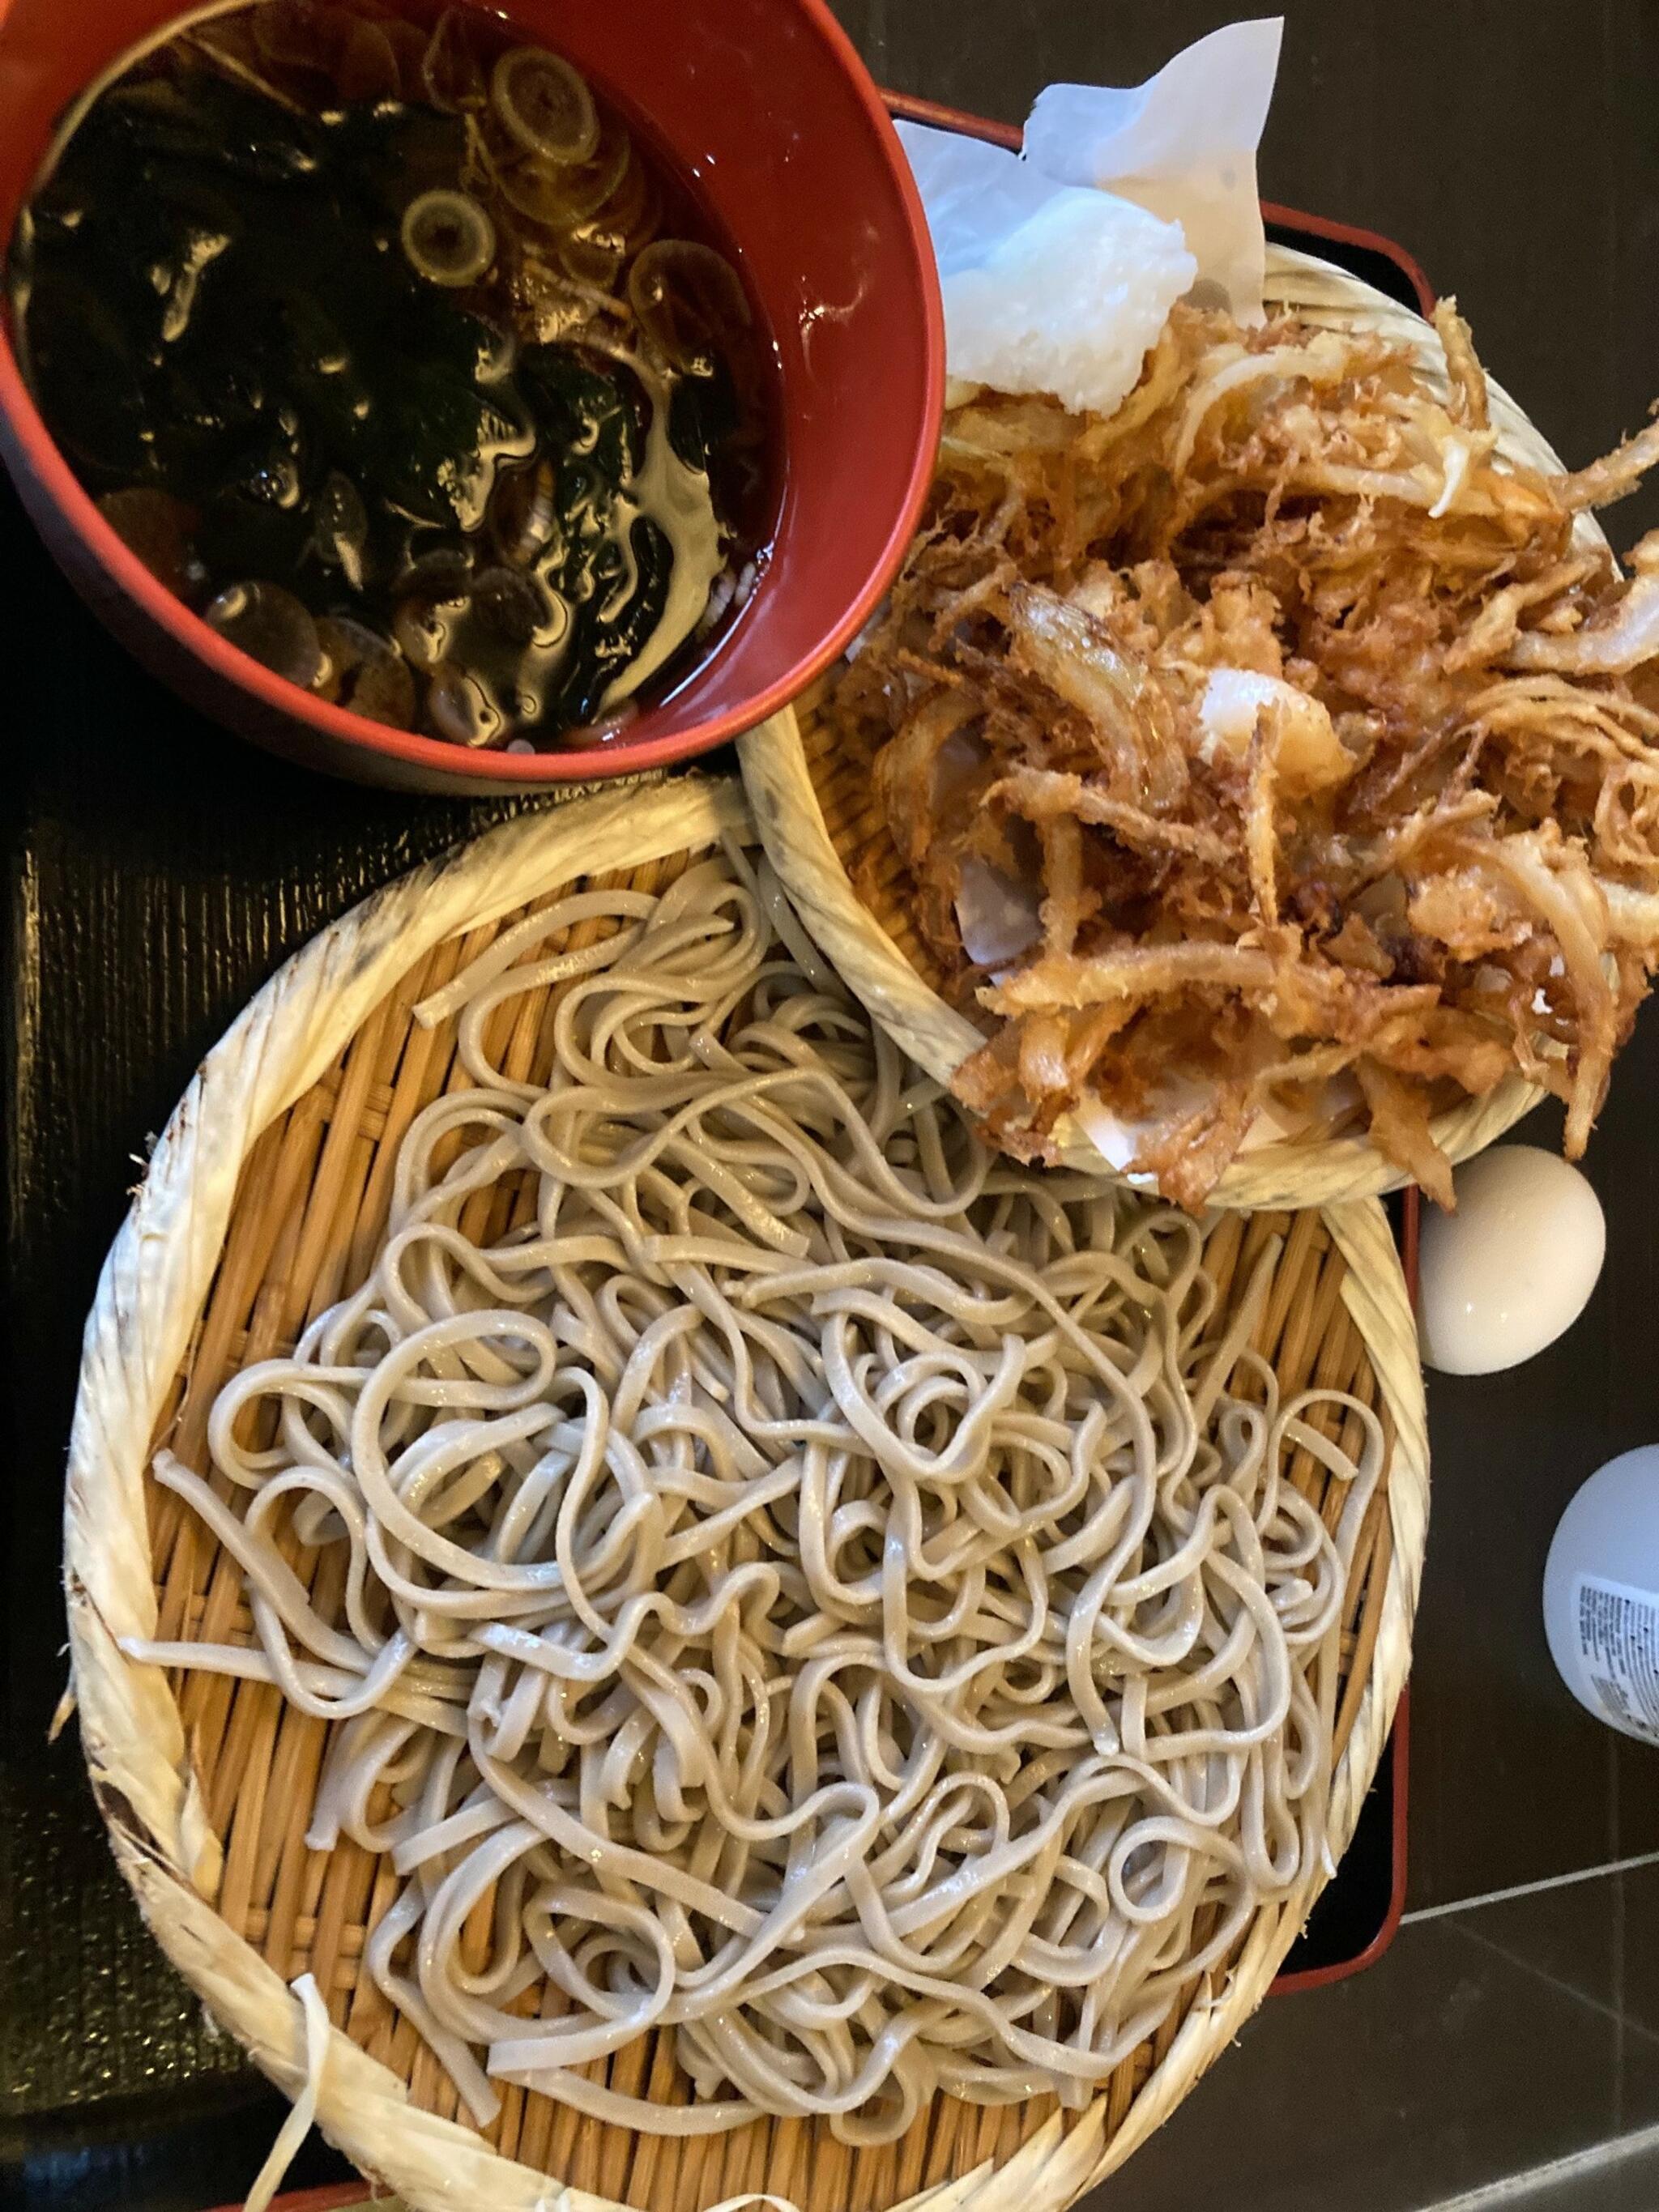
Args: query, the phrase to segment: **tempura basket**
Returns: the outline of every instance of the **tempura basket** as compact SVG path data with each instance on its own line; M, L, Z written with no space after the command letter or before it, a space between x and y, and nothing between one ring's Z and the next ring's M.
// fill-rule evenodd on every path
M901 2142L854 2153L815 2124L777 2121L690 2142L614 2130L514 2087L487 2138L459 2118L453 2085L360 1968L366 1936L399 1886L389 1863L349 1843L319 1855L303 1844L327 1728L284 1706L275 1688L207 1674L173 1675L123 1656L122 1638L252 1638L236 1565L147 1471L160 1442L200 1467L206 1407L233 1368L291 1346L307 1319L364 1278L385 1220L395 1148L415 1113L459 1076L451 1027L419 1028L411 1008L520 912L585 877L658 889L745 815L737 785L690 779L521 818L391 886L325 931L272 979L210 1053L161 1137L105 1268L88 1328L69 1471L65 1551L75 1690L91 1780L118 1857L161 1944L218 2019L291 2096L307 2073L296 1976L313 1973L336 2022L316 2092L320 2127L364 2173L422 2212L694 2212L758 2191L813 2212L882 2212L897 2204L1056 2212L1120 2163L1174 2108L1261 2000L1312 1904L1313 1887L1259 1914L1233 1958L1195 1979L1166 2030L1132 2054L1086 2113L1060 2115L1052 2100L984 2110L940 2096ZM1391 1449L1347 1589L1330 1835L1338 1854L1351 1836L1405 1680L1428 1507L1423 1388L1406 1285L1382 1211L1374 1201L1287 1218L1219 1216L1208 1262L1227 1296L1273 1237L1284 1238L1255 1338L1290 1393L1310 1382L1351 1392L1381 1407ZM690 2094L665 2042L643 2041L609 2062L612 2083L666 2101ZM514 1075L535 1075L546 1007L531 1000L487 1046ZM1293 1477L1322 1497L1323 1470L1303 1462Z
M941 994L939 968L914 926L905 872L863 763L841 755L823 708L833 677L781 717L740 741L743 776L768 853L811 932L872 1013L927 1073L945 1082L985 1036ZM1237 1208L1292 1208L1351 1202L1401 1187L1410 1177L1359 1137L1274 1141L1242 1152L1221 1176L1210 1202ZM1267 299L1315 325L1370 330L1412 349L1436 388L1444 392L1443 359L1432 329L1419 315L1328 263L1290 248L1268 246ZM1455 1165L1487 1147L1539 1103L1544 1094L1516 1073L1490 1091L1439 1115L1431 1125L1438 1144ZM1548 473L1564 465L1500 386L1490 386L1500 452ZM1102 1157L1068 1119L1054 1133L1066 1163L1102 1172ZM1583 516L1577 527L1585 543L1605 549L1606 540L1592 517Z

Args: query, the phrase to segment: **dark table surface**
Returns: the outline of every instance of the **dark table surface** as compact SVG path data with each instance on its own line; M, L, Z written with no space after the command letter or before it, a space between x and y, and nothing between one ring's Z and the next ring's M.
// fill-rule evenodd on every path
M270 2106L180 1989L165 1979L108 1863L70 1741L43 1745L62 1675L54 1523L81 1321L147 1133L160 1128L201 1052L288 951L371 887L477 823L481 812L328 787L239 749L179 709L127 665L48 568L6 495L0 501L5 641L6 1101L4 1709L0 1773L0 2204L191 2212L240 2191L270 2137ZM1389 1955L1352 1982L1273 2002L1166 2130L1101 2196L1121 2212L1181 2212L1219 2193L1243 2212L1413 2212L1487 2204L1634 2212L1659 2202L1659 1756L1603 1730L1568 1699L1547 1660L1538 1599L1548 1537L1573 1488L1607 1456L1659 1435L1655 1143L1659 1014L1648 1011L1624 1060L1586 1165L1609 1211L1608 1267L1589 1313L1563 1344L1508 1377L1431 1383L1435 1506L1413 1680L1409 1915ZM1659 384L1659 0L1291 0L1279 89L1261 159L1263 195L1386 232L1406 244L1470 317L1486 360L1571 461L1584 460L1639 423ZM1013 120L1050 80L1137 81L1230 13L1218 0L838 0L842 16L887 85ZM1610 518L1617 544L1659 522L1652 491ZM157 2126L156 2085L189 2076ZM1549 1144L1558 1131L1543 1113L1522 1133ZM336 2170L314 2149L295 2179Z

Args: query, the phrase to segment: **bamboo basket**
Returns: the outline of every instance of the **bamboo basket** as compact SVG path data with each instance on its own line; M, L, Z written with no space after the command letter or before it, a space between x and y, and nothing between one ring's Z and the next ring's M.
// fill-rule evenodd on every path
M770 860L811 931L872 1014L928 1073L945 1082L981 1043L984 1033L940 994L939 973L907 913L907 877L863 767L841 757L822 708L829 682L740 744L741 770ZM1395 1188L1409 1179L1361 1137L1273 1142L1246 1150L1225 1170L1211 1197L1218 1206L1284 1208L1351 1201ZM1412 349L1438 390L1444 392L1443 357L1431 327L1419 316L1323 260L1269 245L1266 297L1316 325L1371 330ZM1432 1125L1437 1142L1455 1164L1485 1149L1537 1104L1544 1094L1514 1073L1490 1093L1439 1115ZM1547 472L1562 469L1560 459L1506 393L1494 383L1490 394L1500 452ZM1057 1125L1056 1141L1067 1164L1103 1173L1102 1157L1068 1117ZM1607 541L1592 517L1581 517L1577 532L1588 546L1606 550Z
M65 1556L75 1692L92 1783L118 1860L160 1942L211 2010L291 2096L307 2081L302 2013L289 1984L309 1971L335 2023L315 2091L319 2124L365 2174L421 2212L696 2212L757 2194L814 2212L881 2212L899 2204L1056 2212L1119 2163L1167 2116L1261 2000L1312 1904L1313 1888L1261 1913L1227 1967L1194 1980L1176 2020L1121 2066L1089 2112L1060 2117L1052 2100L985 2110L941 2097L902 2142L852 2152L813 2124L761 2122L727 2136L688 2142L627 2133L513 2087L487 2136L459 2118L453 2084L360 1967L366 1936L400 1886L389 1864L349 1843L318 1855L302 1842L328 1732L264 1686L135 1664L118 1648L123 1637L252 1638L236 1565L147 1471L160 1443L200 1468L207 1407L233 1369L290 1346L309 1318L356 1285L373 1266L398 1140L420 1107L457 1084L452 1028L420 1029L410 1009L517 915L582 878L659 889L726 830L750 830L737 785L684 779L519 819L393 885L328 929L271 980L208 1057L167 1128L106 1267L88 1327L68 1480ZM1256 1338L1290 1392L1310 1381L1350 1391L1382 1407L1392 1447L1349 1586L1329 1831L1334 1852L1349 1841L1407 1673L1428 1502L1422 1382L1407 1289L1382 1209L1369 1203L1289 1218L1217 1216L1209 1263L1223 1286L1242 1284L1269 1238L1284 1240ZM690 2096L667 2045L647 2039L608 2062L613 2084L667 2102ZM550 1048L545 1003L514 1002L489 1048L514 1075L534 1076ZM1310 1460L1295 1474L1317 1497L1327 1478Z

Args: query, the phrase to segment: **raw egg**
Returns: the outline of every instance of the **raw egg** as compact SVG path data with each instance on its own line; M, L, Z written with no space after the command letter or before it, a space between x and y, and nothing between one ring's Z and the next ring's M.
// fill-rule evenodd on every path
M1563 1158L1537 1148L1514 1145L1488 1151L1456 1170L1456 1212L1425 1212L1421 1239L1419 1308L1420 1346L1426 1365L1445 1373L1471 1375L1496 1372L1527 1361L1561 1336L1582 1314L1599 1277L1605 1254L1607 1228L1600 1202L1585 1177Z

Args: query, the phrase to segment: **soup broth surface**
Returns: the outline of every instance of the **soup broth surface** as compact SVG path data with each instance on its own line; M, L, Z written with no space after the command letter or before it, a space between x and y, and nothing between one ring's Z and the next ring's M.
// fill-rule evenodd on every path
M669 684L739 606L764 556L771 502L772 349L727 246L671 168L568 64L477 7L396 13L376 0L263 0L187 21L118 68L61 133L12 239L8 284L21 357L49 428L110 523L167 586L237 645L293 682L371 717L472 746L541 747L625 727L637 695Z

